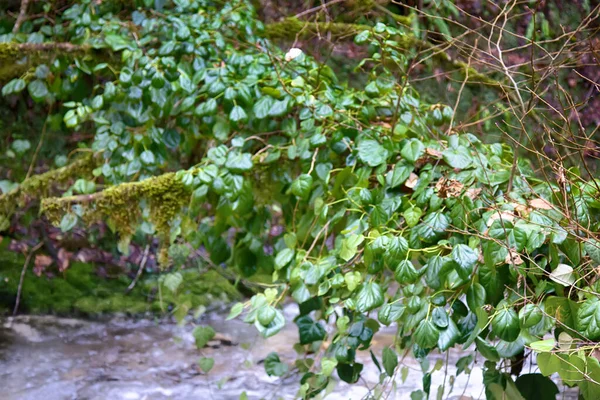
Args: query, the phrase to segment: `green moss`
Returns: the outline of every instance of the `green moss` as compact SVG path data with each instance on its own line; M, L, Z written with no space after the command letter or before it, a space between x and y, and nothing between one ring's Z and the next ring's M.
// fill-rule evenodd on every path
M0 44L0 82L6 81L20 76L30 68L45 62L50 61L58 56L79 57L88 57L93 55L99 51L87 46L74 45L70 43L16 43L4 42Z
M50 188L54 185L64 183L72 179L91 177L93 169L98 166L99 158L91 153L90 153L64 167L33 176L25 180L15 189L8 193L0 195L0 226L1 228L3 219L9 219L17 207L21 207L30 200L38 200L47 197L50 193ZM55 215L52 213L48 214L59 221L62 216Z
M189 301L192 307L207 306L217 301L229 302L240 299L241 295L229 281L213 270L200 275L197 270L181 271L184 275L184 283L175 295L165 293L160 304L157 293L158 285L156 275L140 280L131 292L126 293L129 282L128 278L105 279L97 276L93 264L73 263L62 275L51 279L36 276L32 271L31 265L26 274L22 290L19 311L38 314L53 313L64 315L78 314L91 315L120 312L135 315L151 312L159 313L182 301ZM24 259L22 255L0 249L0 313L10 313L13 309Z
M268 38L273 39L284 39L307 38L319 34L330 33L335 37L340 37L356 35L362 31L372 29L370 26L347 23L339 23L333 22L329 23L323 22L310 22L302 21L296 18L287 18L282 21L265 25L265 33Z
M85 196L75 196L59 198L47 198L42 201L41 212L45 213L53 223L57 223L73 204L85 204L85 220L89 222L95 220L103 219L108 221L117 231L123 240L132 237L140 217L139 203L143 200L147 200L150 210L150 221L154 224L164 246L169 236L171 222L189 200L189 193L181 181L172 173L167 173L162 175L137 182L126 183L114 186L96 194ZM165 267L168 263L168 252L165 246L159 253L159 263Z

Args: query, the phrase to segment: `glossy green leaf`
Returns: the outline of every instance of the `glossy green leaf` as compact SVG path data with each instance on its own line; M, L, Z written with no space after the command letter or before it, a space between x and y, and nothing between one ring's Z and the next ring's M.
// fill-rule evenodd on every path
M515 310L509 307L501 307L496 310L496 313L492 320L492 332L499 337L499 338L508 342L512 342L518 338L520 330L519 318Z
M378 307L382 305L384 300L384 295L380 285L374 282L366 282L361 288L356 297L356 307L359 312L366 312Z
M210 340L212 340L216 333L212 327L208 326L198 326L194 328L193 333L192 333L195 340L196 347L200 349L206 346Z
M281 362L279 356L276 352L272 352L264 359L265 372L270 376L276 376L280 377L286 374L289 369L287 364Z
M426 349L430 349L436 346L440 335L439 331L435 325L432 320L422 320L418 325L414 332L414 341L422 348Z
M384 369L386 373L390 377L394 375L394 372L398 364L398 357L396 353L393 349L389 347L384 347L382 354L382 361Z
M357 148L358 150L358 157L361 161L370 166L373 167L379 166L385 162L388 156L388 151L376 141L372 140L364 140L359 143Z

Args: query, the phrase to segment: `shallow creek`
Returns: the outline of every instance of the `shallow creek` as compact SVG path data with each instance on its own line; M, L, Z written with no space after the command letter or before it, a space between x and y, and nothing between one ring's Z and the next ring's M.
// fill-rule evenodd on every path
M281 333L269 339L261 338L253 326L236 320L225 321L225 312L205 314L201 323L210 325L219 333L206 349L196 350L190 325L183 327L165 321L139 320L116 317L100 321L62 318L51 316L22 316L0 320L0 388L4 400L121 399L125 400L182 399L210 399L237 400L244 391L249 399L294 399L298 388L299 377L293 375L283 379L269 376L264 371L263 358L272 351L279 353L282 361L291 363L295 354L291 346L297 341L297 327L290 321ZM367 350L356 355L365 365L362 381L353 386L338 381L325 399L364 399L379 380L379 373ZM444 394L444 399L483 399L482 370L483 361L479 356L470 377L463 373L455 378L452 392ZM408 377L403 383L398 374L395 391L388 385L388 399L410 399L410 393L422 387L421 366L417 360L408 357L402 362L408 369ZM450 351L448 365L432 375L431 398L436 398L438 386L456 375L456 361L470 352ZM373 351L379 358L383 348L393 344L395 329L389 328L376 334L373 340ZM207 374L202 373L196 364L200 357L214 357L214 368ZM440 359L446 364L445 356L433 353L429 358L431 367ZM291 321L297 310L291 305L285 308L286 318ZM560 398L575 398L572 393L563 394ZM534 368L526 365L524 372Z

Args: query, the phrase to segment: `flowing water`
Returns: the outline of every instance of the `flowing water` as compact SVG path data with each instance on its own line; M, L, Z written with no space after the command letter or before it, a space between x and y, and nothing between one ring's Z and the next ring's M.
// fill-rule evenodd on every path
M294 399L299 386L299 376L291 375L285 378L269 377L264 370L263 358L272 351L278 352L283 362L291 363L296 358L292 346L297 340L296 326L290 322L282 332L272 338L264 339L258 335L254 327L237 320L225 321L225 313L210 313L203 316L201 323L210 325L219 333L208 347L201 350L195 348L190 325L182 327L170 322L132 319L116 317L101 321L61 318L50 316L29 316L9 317L0 321L0 397L6 400L121 399L125 400L182 399L214 399L237 400L244 391L249 399ZM456 361L469 352L450 351L447 361L445 356L433 354L429 357L431 368L439 360L448 365L432 375L431 398L435 398L438 388L445 380L447 389L450 381L454 381L453 390L444 394L445 399L471 399L484 398L481 367L484 360L477 359L470 377L463 373L456 377ZM337 381L325 399L361 399L367 397L379 379L379 373L368 352L358 352L356 356L365 364L363 379L356 386ZM410 399L410 392L423 388L421 366L417 360L407 357L402 362L408 369L408 376L404 382L397 375L395 390L389 384L385 392L389 399ZM380 357L383 348L393 343L395 330L391 328L378 332L373 340L373 352ZM212 357L215 361L213 369L207 374L202 373L197 362L200 357ZM297 310L291 305L285 308L286 318L291 321Z

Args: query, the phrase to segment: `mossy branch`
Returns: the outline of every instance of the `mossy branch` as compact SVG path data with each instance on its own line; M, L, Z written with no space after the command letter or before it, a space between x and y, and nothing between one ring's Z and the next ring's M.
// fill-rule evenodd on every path
M366 30L370 31L374 28L368 25L334 22L307 22L291 17L278 22L265 25L265 35L270 39L286 39L290 40L299 39L307 39L312 37L329 33L335 38L339 39L350 38ZM503 87L501 83L477 71L466 63L454 59L447 53L434 44L420 39L408 33L394 39L404 48L409 49L416 49L431 52L432 56L447 68L458 71L463 78L468 77L468 84L485 84L500 88Z
M96 56L102 54L102 49L95 49L88 45L77 45L69 43L15 43L5 42L0 44L0 82L8 80L19 76L33 66L46 62L53 59L58 56L77 57Z
M289 17L279 22L271 23L265 25L265 35L270 39L290 39L301 38L305 39L322 34L330 34L337 38L353 36L365 30L370 30L371 26L339 22L307 22L294 17Z
M49 171L45 173L33 176L20 183L19 186L8 193L0 195L0 230L2 230L3 223L6 224L10 216L17 208L22 206L28 201L32 199L41 199L48 196L50 189L53 184L62 183L72 179L90 177L92 176L92 171L99 165L100 161L98 156L90 153L64 167Z
M129 238L133 234L141 216L139 203L143 200L147 201L150 211L149 219L154 225L159 236L164 240L169 237L171 223L182 208L189 200L189 192L175 173L167 173L162 175L146 179L138 182L124 183L110 187L102 191L93 194L63 197L46 198L42 200L40 212L46 215L53 224L58 224L63 216L70 211L72 206L76 204L82 205L84 212L83 218L88 222L100 220L107 220L112 227L124 238ZM159 257L162 265L166 265L167 255L164 245Z

